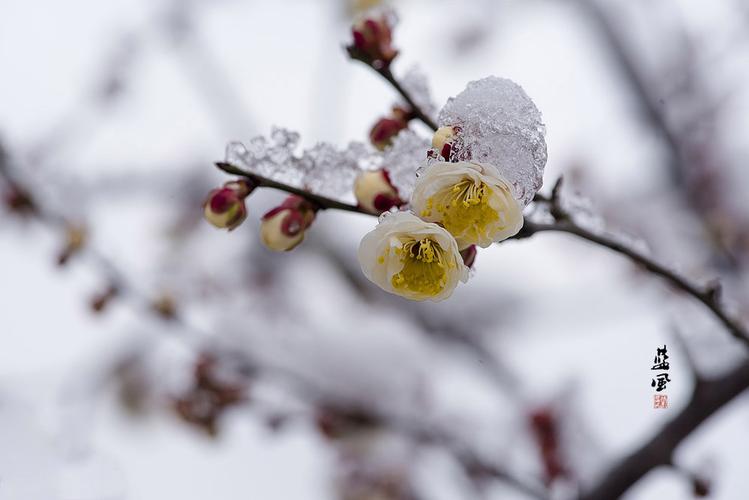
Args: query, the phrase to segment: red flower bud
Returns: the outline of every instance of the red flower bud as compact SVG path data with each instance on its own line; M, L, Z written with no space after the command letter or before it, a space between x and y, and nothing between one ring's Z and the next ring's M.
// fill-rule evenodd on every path
M560 446L560 431L558 417L550 407L541 407L532 412L529 416L531 427L540 452L541 458L545 469L547 485L552 483L557 477L563 477L568 475L568 471L562 461Z
M382 150L391 144L393 138L402 130L406 128L407 124L398 120L384 117L378 120L371 130L369 136L372 143L377 149Z
M164 293L153 300L151 306L154 312L163 319L168 320L174 320L177 316L177 305L174 298L171 295Z
M216 227L232 230L239 226L246 219L247 213L244 199L250 194L254 187L244 180L227 182L222 188L215 189L210 192L204 204L204 215L205 219Z
M30 194L14 186L9 191L5 193L4 202L7 208L12 212L22 215L31 215L36 211L36 207Z
M390 62L396 57L397 52L392 46L392 34L390 25L385 15L381 15L378 17L366 17L355 23L352 29L352 33L353 43L347 48L351 57L362 61L378 69L389 66Z
M119 292L118 288L114 285L110 284L105 290L97 294L91 299L90 306L93 312L97 313L101 313L116 296Z
M290 251L303 241L305 230L311 225L315 218L316 208L302 197L295 195L290 195L282 204L266 213L262 218L261 227L261 240L268 249L275 251Z
M371 130L369 136L372 143L377 149L382 150L391 144L394 137L402 130L407 128L409 120L413 118L413 114L411 112L399 107L394 107L390 116L380 118L375 124Z

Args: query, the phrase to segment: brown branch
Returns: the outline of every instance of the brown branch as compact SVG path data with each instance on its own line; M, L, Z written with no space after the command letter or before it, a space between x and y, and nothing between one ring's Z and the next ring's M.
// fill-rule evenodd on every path
M647 473L654 468L671 463L674 451L687 436L712 415L744 391L749 388L749 362L745 361L723 376L709 380L698 379L689 402L685 408L642 446L623 459L602 475L602 481L580 496L579 500L609 500L618 498Z
M216 167L229 174L246 178L250 181L257 187L262 187L280 190L303 197L308 201L315 205L318 209L334 209L357 213L372 216L377 216L355 205L349 204L313 193L307 190L276 181L245 170L226 162L215 162ZM534 197L534 201L547 201L549 199L539 193Z
M439 127L415 102L407 90L403 88L399 81L397 80L388 66L379 69L369 66L392 85L395 90L399 93L410 107L413 115L434 131Z
M215 164L218 168L227 173L240 176L248 179L257 187L265 187L283 191L300 196L304 198L313 204L319 209L334 209L364 214L368 215L372 215L357 206L345 203L329 198L315 194L303 189L287 185L273 180L244 170L231 164L224 162L216 162Z
M712 286L699 286L675 271L657 262L650 257L608 236L603 235L584 228L568 218L569 219L547 223L534 223L526 222L522 232L525 237L541 232L550 231L567 233L611 250L625 256L651 273L660 277L667 281L676 288L689 295L702 304L722 323L732 336L749 347L749 334L744 326L724 309Z
M413 117L417 118L434 131L438 130L438 125L418 106L408 91L402 85L393 74L388 64L379 66L373 65L372 61L362 57L357 51L350 48L346 48L351 59L359 61L367 66L377 73L389 83L397 91L410 107Z
M410 422L406 420L391 419L385 418L389 428L406 435L415 441L436 446L448 451L464 470L467 475L472 478L485 479L489 478L503 482L529 497L541 500L548 499L547 495L540 485L531 485L521 480L501 467L483 459L447 433L435 428L424 428L421 422Z
M117 289L117 296L124 299L138 315L144 312L163 319L168 317L155 308L155 298L140 290L122 269L113 261L93 246L90 242L85 242L77 252L81 261L86 263L96 274L100 275L109 286ZM29 214L36 221L51 230L58 231L68 231L71 227L71 222L57 211L45 205L37 196L32 202L33 209ZM26 193L33 192L28 187L32 183L20 178L17 174L18 169L11 168L9 159L0 150L0 178L11 188ZM194 338L207 337L204 333L184 322L182 317L175 313L168 316L169 320L182 326L183 330L190 333ZM187 342L188 337L182 336Z
M677 272L659 263L648 256L611 237L594 232L579 225L566 213L559 200L561 180L556 183L550 198L537 194L534 201L549 204L550 212L556 221L549 223L534 223L526 220L522 231L512 238L526 238L540 232L552 231L570 234L618 253L625 256L651 273L664 279L683 292L691 296L702 304L724 325L731 335L749 347L749 333L743 325L726 311L720 301L719 287L713 282L705 286L699 286ZM287 185L243 170L226 162L217 162L216 165L225 172L247 178L260 187L267 187L281 190L304 197L322 209L336 209L371 215L358 207L311 193L305 190Z
M669 119L666 106L661 92L638 61L636 52L632 50L625 34L604 2L597 0L575 0L575 2L594 25L622 73L623 79L629 86L649 127L662 138L667 156L666 164L670 177L685 205L693 214L705 233L713 255L734 270L741 266L737 256L742 250L726 243L722 228L716 227L714 220L717 211L722 218L732 210L720 203L718 185L726 180L719 177L723 167L716 158L704 158L702 139L691 138L688 129L713 130L721 104L704 89L693 85L696 80L695 75L691 74L689 65L691 41L686 31L682 29L682 35L674 46L682 48L682 74L676 75L691 83L682 97L693 103L708 103L707 111L713 114L709 126L702 117L695 117L679 123ZM673 78L673 68L670 68L668 78ZM712 136L712 142L720 141Z
M408 438L416 443L433 446L444 450L456 460L467 476L476 479L491 479L503 482L529 497L539 500L547 500L548 496L540 485L526 483L502 467L483 458L473 451L450 433L434 425L426 425L422 418L407 418L385 412L375 407L333 399L326 391L315 384L303 374L288 368L273 367L266 365L262 370L268 374L275 375L289 383L301 398L314 406L333 410L344 417L349 416L356 422L364 422L369 425L377 425ZM257 371L257 366L251 367Z
M635 61L634 55L624 40L622 35L615 25L611 17L599 3L599 0L577 0L577 3L595 25L622 72L625 80L629 85L640 105L642 113L655 131L661 135L671 156L669 165L673 178L678 182L682 182L682 174L679 165L682 160L682 150L680 140L667 121L659 98L652 90L646 78Z

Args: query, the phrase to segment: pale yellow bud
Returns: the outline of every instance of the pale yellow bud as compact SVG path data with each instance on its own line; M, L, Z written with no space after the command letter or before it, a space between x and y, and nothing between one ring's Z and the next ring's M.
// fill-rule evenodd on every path
M434 134L432 140L432 147L445 158L445 153L449 154L449 149L445 152L445 145L452 145L457 135L457 131L455 127L447 126L442 126Z
M387 171L383 170L367 171L360 173L355 182L354 187L354 192L359 206L368 212L374 214L379 214L388 210L393 207L402 203L397 190L390 181Z
M271 210L262 217L261 226L261 240L268 249L275 251L288 251L296 247L303 240L305 230L310 227L315 218L316 207L299 195L289 195L282 204Z

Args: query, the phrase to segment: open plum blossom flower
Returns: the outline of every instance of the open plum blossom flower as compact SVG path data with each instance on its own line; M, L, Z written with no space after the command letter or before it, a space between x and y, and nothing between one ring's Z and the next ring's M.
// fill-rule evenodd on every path
M409 212L398 212L386 215L378 225L362 239L358 253L360 264L366 277L385 291L413 300L427 300L440 301L448 298L460 281L465 282L468 278L468 268L464 265L455 239L443 228L436 224L425 222Z
M513 196L511 188L492 165L469 162L459 162L455 163L439 162L428 167L416 183L411 201L412 209L426 221L439 223L454 236L461 250L473 244L484 248L495 242L503 240L516 234L523 226L522 206Z

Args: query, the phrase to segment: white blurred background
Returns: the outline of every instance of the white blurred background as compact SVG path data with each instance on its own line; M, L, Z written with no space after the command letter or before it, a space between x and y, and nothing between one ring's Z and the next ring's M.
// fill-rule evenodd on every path
M550 486L555 498L595 481L606 465L653 435L687 403L692 382L676 331L705 373L719 373L745 354L701 308L617 255L564 235L544 234L481 251L472 280L444 304L412 304L387 296L360 278L354 253L374 220L357 214L321 213L303 245L290 254L271 254L258 244L257 218L284 198L281 192L261 191L250 196L248 222L229 234L200 221L202 197L227 178L212 166L229 142L269 133L273 124L300 131L303 143L365 141L373 124L398 98L378 75L345 55L352 15L363 3L337 0L221 1L70 0L66 2L3 0L0 4L0 138L8 163L50 212L87 228L87 247L98 253L72 257L65 267L55 263L66 232L7 210L0 211L0 500L403 498L346 493L347 470L363 455L403 474L424 499L476 498L478 494L445 453L384 435L354 452L320 432L308 401L317 397L272 374L249 377L248 400L223 412L214 436L182 419L170 402L188 390L196 358L209 349L243 352L293 373L331 397L366 402L426 424L443 425L521 477L544 477L544 467L528 416L539 408L552 408L560 423L560 451L569 473ZM609 228L643 241L654 257L697 279L723 278L726 298L746 319L749 176L749 6L743 0L585 1L404 0L391 2L400 20L394 34L396 75L416 64L427 76L438 107L472 80L493 74L518 81L543 113L548 141L547 187L564 173L568 193L580 192ZM692 434L677 451L678 467L710 476L712 499L742 499L749 490L749 400L741 396ZM680 469L665 468L652 472L627 493L627 499L691 498L693 488ZM669 410L653 410L650 361L664 343L672 358ZM108 286L100 256L123 272L132 286L96 315L90 300ZM149 298L173 301L181 319L173 322L150 315ZM500 482L483 491L487 498L527 498ZM483 345L494 357L490 362L466 345Z

